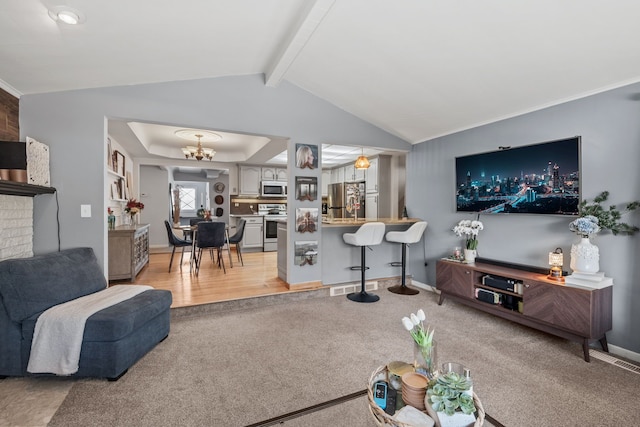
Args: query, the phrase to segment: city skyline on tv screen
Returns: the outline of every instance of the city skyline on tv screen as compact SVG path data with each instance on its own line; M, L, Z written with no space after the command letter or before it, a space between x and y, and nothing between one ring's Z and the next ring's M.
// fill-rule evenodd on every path
M464 212L497 213L519 213L577 215L580 198L580 136L549 142L460 157L456 158L456 210Z

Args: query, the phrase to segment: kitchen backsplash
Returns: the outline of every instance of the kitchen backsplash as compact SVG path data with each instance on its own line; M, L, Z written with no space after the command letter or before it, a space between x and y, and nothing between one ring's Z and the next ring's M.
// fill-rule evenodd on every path
M287 199L263 198L257 198L255 199L231 199L230 204L230 214L235 215L250 215L258 212L258 204L272 204L276 203L281 204L287 204Z

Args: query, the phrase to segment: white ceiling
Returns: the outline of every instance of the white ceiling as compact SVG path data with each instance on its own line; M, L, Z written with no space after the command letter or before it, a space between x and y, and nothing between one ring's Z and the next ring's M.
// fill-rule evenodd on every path
M636 47L640 36L640 0L449 0L183 0L174 3L155 0L0 0L0 86L16 95L96 87L264 73L266 85L276 86L284 79L409 142L415 143L638 81L640 81L640 56ZM46 7L63 3L82 11L87 20L74 28L51 20Z
M220 138L207 138L211 131L151 123L110 120L108 133L120 143L125 142L127 151L137 158L156 159L185 159L181 147L197 145L197 138L186 140L175 133L187 129L196 134L200 132L205 136L200 139L204 148L213 148L216 152L213 159L216 163L243 163L287 165L287 140L282 138L214 131ZM342 146L330 144L323 144L321 153L322 167L329 168L354 161L360 155L372 156L380 154L395 154L391 151L366 147ZM215 165L208 167L206 159L197 164L203 168L215 168L220 167Z

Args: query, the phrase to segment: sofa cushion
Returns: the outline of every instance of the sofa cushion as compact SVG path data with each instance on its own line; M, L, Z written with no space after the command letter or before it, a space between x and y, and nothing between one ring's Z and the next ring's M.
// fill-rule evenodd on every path
M171 291L154 289L143 292L129 299L97 312L88 318L84 329L83 341L108 342L120 340L138 329L143 325L169 309L172 301ZM22 328L23 339L28 342L32 341L37 319L41 312L23 321Z
M0 293L6 310L12 321L19 322L58 304L105 289L107 285L104 275L91 248L75 248L37 256L31 258L11 259L0 262Z

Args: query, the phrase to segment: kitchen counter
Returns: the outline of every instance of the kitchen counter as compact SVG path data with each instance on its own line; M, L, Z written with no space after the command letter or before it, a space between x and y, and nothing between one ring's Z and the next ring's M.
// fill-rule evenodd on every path
M389 231L403 231L422 219L414 218L405 219L389 218L376 219L365 219L356 221L352 219L335 219L331 221L323 221L320 227L320 233L300 233L294 232L295 240L319 240L319 262L321 269L321 280L323 285L331 285L347 283L360 283L360 271L349 268L360 264L360 248L344 243L343 234L356 232L362 224L372 222L383 222L386 228L385 233ZM366 273L367 281L401 276L401 269L390 265L390 263L401 259L401 245L396 243L388 242L384 238L380 245L372 246L372 251L367 253L366 263L369 268ZM288 268L293 267L292 260L288 260L288 256L293 256L288 249L288 233L287 218L275 219L279 223L277 228L278 238L278 276L287 283L290 278ZM410 259L422 259L424 255L423 242L411 246Z
M365 223L374 222L381 222L387 225L411 225L416 222L421 221L421 219L415 218L402 219L396 218L387 218L369 219L368 218L355 220L356 219L334 219L330 220L326 219L323 219L322 224L323 227L336 227L359 226Z
M357 270L351 270L351 266L358 266L361 262L360 258L361 254L360 248L345 244L343 237L343 233L355 233L362 224L369 222L383 222L385 226L385 234L390 231L404 231L420 219L415 218L405 219L381 218L376 220L368 219L355 221L342 219L322 223L321 230L322 239L320 243L322 260L322 285L331 285L345 283L357 283L359 290L361 272ZM366 272L366 281L401 276L401 269L393 266L389 263L401 260L401 244L389 242L383 239L380 245L371 246L372 251L367 251L366 264L369 268ZM418 259L422 260L424 256L423 241L411 246L408 253L409 261ZM411 274L410 267L407 274Z

